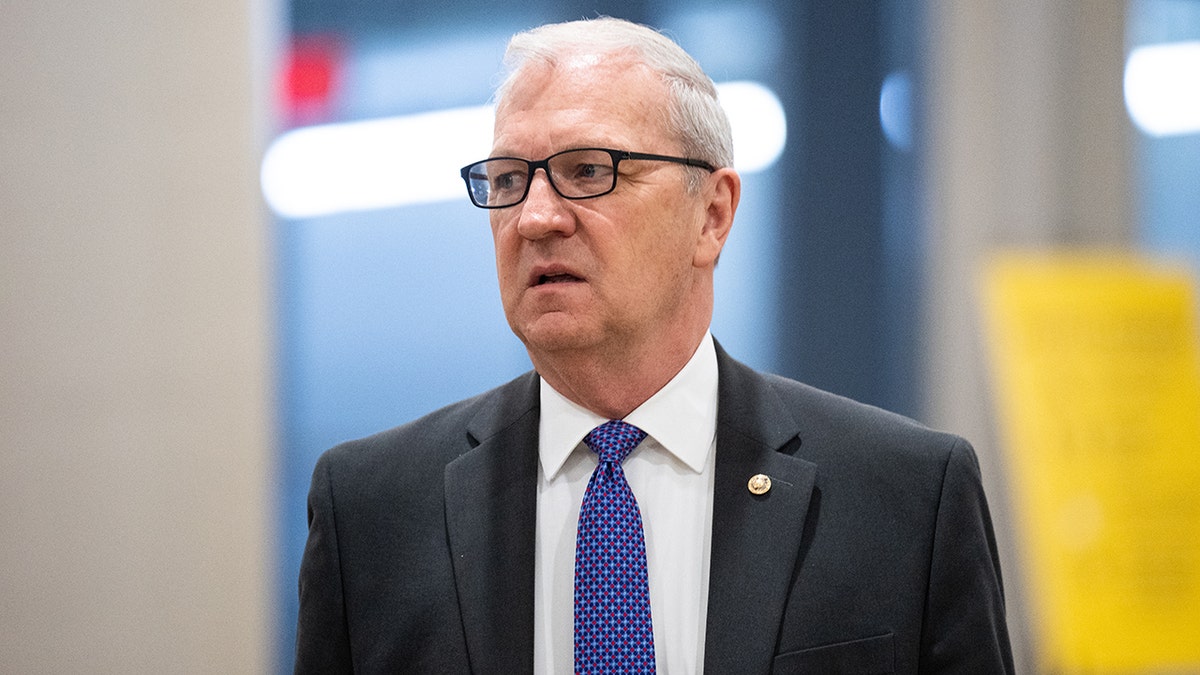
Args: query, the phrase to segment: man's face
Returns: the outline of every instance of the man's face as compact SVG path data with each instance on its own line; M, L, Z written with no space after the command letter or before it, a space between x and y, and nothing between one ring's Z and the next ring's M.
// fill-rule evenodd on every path
M491 212L500 290L508 322L534 356L568 350L598 350L611 355L647 347L658 336L695 325L695 313L712 311L691 301L710 261L696 259L705 215L703 199L687 190L687 169L673 163L622 160L615 192L594 199L566 200L553 191L543 171L536 172L524 203ZM527 66L497 110L493 154L536 160L567 149L596 147L680 156L681 147L665 131L667 89L658 77L644 67L622 59L582 57L555 67Z

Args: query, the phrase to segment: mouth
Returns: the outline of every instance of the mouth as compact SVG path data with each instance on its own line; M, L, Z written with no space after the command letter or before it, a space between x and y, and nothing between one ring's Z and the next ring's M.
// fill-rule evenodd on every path
M579 277L568 273L552 273L548 274L543 274L536 277L534 285L536 286L552 284L568 283L582 281Z
M577 273L578 271L564 264L558 263L536 264L530 271L528 281L529 287L534 287L583 282L585 279Z

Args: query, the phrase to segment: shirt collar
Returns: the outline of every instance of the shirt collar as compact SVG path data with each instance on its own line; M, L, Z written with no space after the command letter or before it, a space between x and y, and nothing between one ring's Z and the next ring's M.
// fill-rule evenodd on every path
M717 365L715 348L711 334L706 332L698 348L686 365L661 389L626 417L625 421L642 429L668 452L698 473L704 468L715 437L717 408ZM542 379L540 385L541 416L539 426L539 455L544 477L552 480L559 472L569 456L592 429L608 420L570 401Z

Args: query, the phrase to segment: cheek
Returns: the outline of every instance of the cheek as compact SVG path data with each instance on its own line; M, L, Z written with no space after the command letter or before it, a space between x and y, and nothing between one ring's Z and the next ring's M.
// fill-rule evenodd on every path
M495 258L498 272L502 278L511 272L516 260L517 250L513 228L493 217L491 225Z
M494 243L498 250L502 238L507 228L505 220L498 211L491 211L489 214L489 223L493 238Z
M672 221L664 220L653 224L648 236L641 242L640 251L634 253L650 273L660 276L674 277L681 268L691 267L696 241L689 225L677 220Z

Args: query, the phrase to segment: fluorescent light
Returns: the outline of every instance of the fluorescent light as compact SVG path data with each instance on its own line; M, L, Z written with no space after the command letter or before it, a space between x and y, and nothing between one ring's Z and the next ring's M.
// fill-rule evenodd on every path
M742 173L753 173L767 169L778 160L786 143L786 118L782 104L771 90L760 83L748 81L735 81L717 85L719 98L730 121L735 152L735 168Z
M466 196L458 168L486 154L491 146L492 108L481 106L438 111L424 114L299 128L281 135L267 150L260 170L264 198L275 213L284 218L302 218L448 200Z
M886 76L881 86L879 107L880 123L886 139L895 147L902 150L912 149L912 94L911 77L907 71L895 71Z
M1148 135L1158 137L1200 132L1200 41L1144 45L1131 51L1125 66L1124 87L1126 107L1136 126Z
M298 128L281 135L267 148L261 168L261 185L267 204L279 217L297 219L467 198L458 170L463 165L487 155L491 145L493 110L488 105L444 110L414 115ZM786 140L786 118L777 96L763 85L752 82L728 82L717 86L732 125L737 169L748 174L767 168L779 158Z

